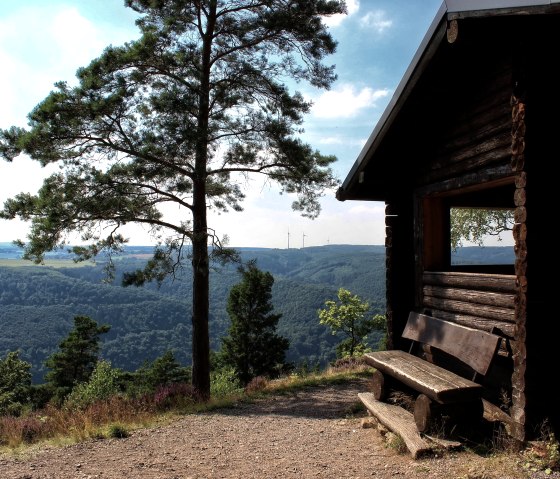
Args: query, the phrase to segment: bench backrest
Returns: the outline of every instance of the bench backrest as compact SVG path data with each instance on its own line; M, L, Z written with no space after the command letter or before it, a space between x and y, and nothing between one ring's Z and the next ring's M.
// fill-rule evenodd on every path
M458 359L483 376L487 374L501 341L501 337L490 333L432 317L427 315L411 312L403 332L402 337L434 347Z

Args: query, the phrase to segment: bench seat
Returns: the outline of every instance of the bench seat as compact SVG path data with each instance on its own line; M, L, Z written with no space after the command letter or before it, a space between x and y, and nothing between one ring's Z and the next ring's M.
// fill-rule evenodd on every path
M368 364L382 372L397 379L408 386L439 403L446 403L470 401L480 399L483 392L483 387L476 383L412 354L399 350L389 350L365 354L365 360Z

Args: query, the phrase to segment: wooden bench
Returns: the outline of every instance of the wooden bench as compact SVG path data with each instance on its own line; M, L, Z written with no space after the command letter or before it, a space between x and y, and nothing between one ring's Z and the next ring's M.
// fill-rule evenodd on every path
M389 390L395 386L395 380L407 386L418 393L414 405L414 419L418 431L423 432L428 431L443 414L447 416L458 416L470 420L483 417L482 398L484 391L481 381L488 372L500 345L501 337L487 332L467 327L422 314L411 312L401 337L412 341L409 352L398 350L379 351L365 354L365 361L376 369L373 376L373 396L378 401L385 401ZM454 372L446 365L454 365L463 368L460 372ZM472 374L468 379L467 372Z

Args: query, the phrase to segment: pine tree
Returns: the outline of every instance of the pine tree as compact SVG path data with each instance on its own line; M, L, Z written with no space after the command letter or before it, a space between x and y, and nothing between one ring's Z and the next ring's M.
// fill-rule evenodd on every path
M285 353L289 346L289 340L276 334L276 330L281 314L272 314L273 306L271 302L274 279L270 273L261 271L254 264L250 264L246 267L240 269L242 276L241 282L233 286L228 299L227 310L231 320L228 336L222 339L222 358L225 363L234 367L242 384L247 385L253 377L261 376L276 377L285 365Z
M88 381L98 361L100 335L106 333L110 330L110 326L106 325L99 326L96 321L86 316L75 316L73 329L69 333L59 344L59 350L47 358L45 365L49 370L45 376L46 383L52 387L55 401L60 402L70 393L75 385Z
M25 248L25 258L41 262L45 253L67 243L74 233L90 244L73 249L80 259L87 259L102 252L119 252L126 240L119 228L131 223L148 226L159 244L146 267L126 277L124 283L139 285L154 279L160 281L190 259L193 271L192 322L192 381L202 398L210 395L209 302L209 250L223 258L232 255L207 221L208 209L241 211L245 195L240 186L248 175L277 183L281 191L298 196L291 207L312 219L320 213L320 196L339 185L330 166L337 158L320 154L300 139L303 118L312 105L298 92L291 92L287 84L305 82L316 88L328 89L336 77L333 66L322 64L323 59L336 51L336 44L322 19L346 12L344 0L198 0L126 0L126 5L138 12L141 37L120 47L108 47L100 57L78 71L78 86L62 82L29 114L29 129L13 127L0 131L0 155L10 162L23 153L44 165L58 163L62 169L46 179L37 195L22 193L5 202L0 218L31 220L31 230ZM164 214L172 208L178 215Z

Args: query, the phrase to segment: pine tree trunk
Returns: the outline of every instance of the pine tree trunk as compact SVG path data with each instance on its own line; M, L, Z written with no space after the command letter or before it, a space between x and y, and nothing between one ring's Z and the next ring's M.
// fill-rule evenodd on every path
M194 188L193 214L193 226L194 233L192 242L193 292L192 328L192 384L202 399L208 399L210 395L209 333L209 265L205 192L204 184Z
M217 2L214 0L210 3L207 18L206 30L203 36L202 65L200 83L196 153L194 178L193 183L193 203L192 207L193 221L193 257L192 262L193 272L192 363L192 385L203 400L210 399L209 318L209 265L207 219L206 191L209 127L211 50L216 17Z

